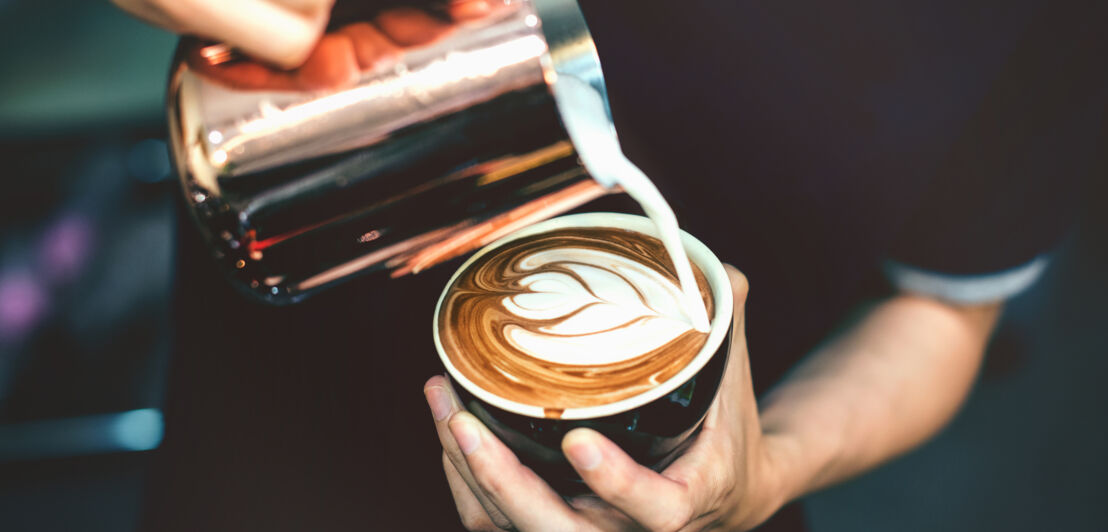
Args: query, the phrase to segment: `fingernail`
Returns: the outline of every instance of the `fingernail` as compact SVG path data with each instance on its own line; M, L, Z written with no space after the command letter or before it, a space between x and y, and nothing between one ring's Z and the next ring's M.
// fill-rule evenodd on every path
M569 460L577 469L585 471L591 471L597 468L601 464L602 456L598 447L592 443L587 441L573 441L566 444L566 453ZM573 439L580 440L580 436Z
M473 426L472 422L468 421L463 418L459 418L450 424L450 429L461 451L467 456L477 451L480 446L480 435L477 427Z
M436 421L443 421L450 415L453 409L452 401L445 389L433 385L425 390L426 399L432 412L433 416Z

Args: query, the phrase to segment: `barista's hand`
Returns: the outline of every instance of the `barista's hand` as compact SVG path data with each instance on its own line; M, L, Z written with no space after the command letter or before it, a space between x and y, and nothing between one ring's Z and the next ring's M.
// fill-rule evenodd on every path
M303 63L322 34L335 0L114 0L115 4L143 20L177 33L190 34L226 43L254 57L285 68L295 67Z
M462 410L458 399L444 377L433 377L424 387L444 450L443 465L463 523L469 530L517 529L523 531L599 530L641 529L666 531L716 529L747 530L763 522L785 502L787 490L782 483L779 443L762 433L751 380L744 328L744 307L748 286L744 275L728 265L734 297L734 333L729 364L718 397L708 413L701 433L688 451L660 474L636 463L607 438L587 429L572 430L563 441L563 452L596 495L563 500L472 415Z
M194 35L227 44L258 60L286 69L297 67L305 63L322 37L335 0L112 0L115 4L139 18L176 33ZM446 23L428 24L429 18L416 9L395 9L396 14L377 24L401 46L432 38L436 27ZM484 16L494 8L493 0L451 0L445 4L445 13L454 20L465 20ZM359 30L355 29L351 34L357 36Z

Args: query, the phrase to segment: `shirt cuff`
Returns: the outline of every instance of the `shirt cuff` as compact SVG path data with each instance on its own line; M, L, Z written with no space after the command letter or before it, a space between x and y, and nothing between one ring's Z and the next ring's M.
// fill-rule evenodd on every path
M884 261L884 272L889 281L897 288L904 291L932 297L944 301L957 304L979 304L999 302L1018 295L1033 285L1042 275L1050 262L1050 257L1045 255L1018 267L994 273L969 275L954 275L925 270L893 260Z

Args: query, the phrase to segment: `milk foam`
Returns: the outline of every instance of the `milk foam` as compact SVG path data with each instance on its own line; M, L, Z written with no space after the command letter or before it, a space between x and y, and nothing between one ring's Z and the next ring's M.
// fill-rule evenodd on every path
M502 304L508 313L526 321L550 323L534 329L508 325L504 332L507 339L516 349L532 357L558 364L584 366L610 365L647 354L668 344L693 328L681 310L683 293L679 285L648 266L602 250L567 247L536 252L520 260L518 267L522 272L538 271L523 278L519 284L528 292L503 298ZM536 271L551 265L561 266L559 270Z
M583 163L594 179L608 187L619 186L639 204L654 223L675 267L683 293L681 304L687 318L698 331L708 332L710 328L708 313L698 295L699 291L686 251L682 245L676 216L657 188L645 173L624 155L610 120L604 96L596 88L585 81L572 76L560 75L553 86L564 124Z

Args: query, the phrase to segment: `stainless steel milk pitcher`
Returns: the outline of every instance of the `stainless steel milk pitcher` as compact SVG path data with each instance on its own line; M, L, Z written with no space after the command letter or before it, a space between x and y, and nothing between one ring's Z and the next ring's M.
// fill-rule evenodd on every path
M188 204L214 254L237 286L271 303L289 303L364 273L383 272L395 277L412 274L477 249L517 229L569 210L609 192L585 173L561 119L575 110L560 104L550 88L558 76L575 76L606 97L599 59L579 8L575 0L504 0L485 12L452 19L446 12L428 12L425 18L409 17L418 28L390 28L402 38L388 38L377 19L383 12L345 13L338 9L328 32L306 65L294 71L279 71L245 58L223 45L183 39L171 74L168 102L172 151Z

